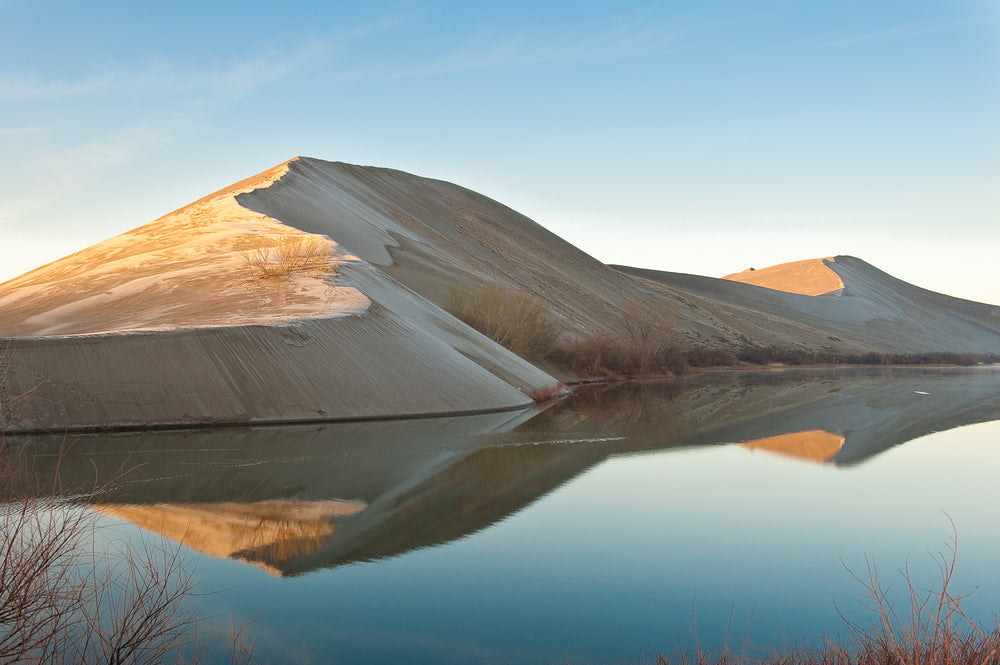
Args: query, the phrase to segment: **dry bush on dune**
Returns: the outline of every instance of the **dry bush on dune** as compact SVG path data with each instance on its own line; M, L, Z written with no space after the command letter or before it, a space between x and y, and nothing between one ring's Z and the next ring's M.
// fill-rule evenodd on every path
M529 360L544 360L556 347L559 329L549 312L549 306L543 301L530 295L506 289L496 284L486 284L476 292L452 291L448 310L459 319L518 355Z
M581 377L620 379L665 376L681 373L689 369L683 347L677 340L668 319L648 307L636 306L624 312L622 322L623 335L616 336L608 334L563 343L552 355L552 360L565 369Z
M623 313L620 328L625 331L622 336L601 335L581 340L559 341L559 326L545 302L530 295L510 290L495 284L487 284L475 292L453 291L448 306L450 312L465 323L524 358L538 362L552 362L580 377L591 378L637 378L677 374L688 369L684 353L666 317L647 307L636 306Z
M330 242L321 236L308 234L285 234L270 236L254 236L240 253L252 279L281 277L308 270L318 270L335 274L337 263L331 251Z

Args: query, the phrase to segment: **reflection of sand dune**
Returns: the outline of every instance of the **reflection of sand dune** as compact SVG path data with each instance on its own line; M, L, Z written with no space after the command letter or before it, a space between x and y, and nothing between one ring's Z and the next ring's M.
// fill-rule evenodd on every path
M839 452L845 443L845 438L837 434L821 430L809 430L747 441L741 444L750 451L761 450L798 459L820 462L827 462Z
M65 435L7 437L32 452L40 475L37 487L65 486L84 496L93 487L111 488L100 496L113 503L104 510L218 556L236 557L285 576L391 556L456 540L504 519L612 456L746 441L749 449L792 454L798 459L832 462L844 473L881 452L931 432L997 419L1000 407L1000 369L921 369L811 370L710 373L670 381L582 387L570 398L539 412L505 412L464 417L249 428L78 435L68 447ZM337 497L356 497L365 510L335 512L329 505L346 507ZM124 459L132 470L121 479Z
M249 503L175 504L110 504L98 506L97 510L107 515L127 520L206 554L222 558L237 558L254 563L271 572L278 572L270 563L280 563L293 557L317 551L334 532L334 518L361 512L366 506L361 501L326 500L322 501L262 501Z

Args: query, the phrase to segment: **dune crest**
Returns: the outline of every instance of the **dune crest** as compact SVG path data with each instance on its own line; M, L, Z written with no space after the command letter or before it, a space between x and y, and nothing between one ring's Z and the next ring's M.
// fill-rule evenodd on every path
M824 258L801 260L758 269L751 268L738 273L727 275L721 279L740 282L786 292L814 296L839 296L845 286L840 276L826 264L837 260L833 257Z

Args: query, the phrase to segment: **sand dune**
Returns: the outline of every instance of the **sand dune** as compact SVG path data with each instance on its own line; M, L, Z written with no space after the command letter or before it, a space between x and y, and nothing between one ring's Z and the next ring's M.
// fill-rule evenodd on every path
M392 417L520 408L531 403L531 393L557 379L478 334L445 311L454 292L493 283L546 301L565 338L628 333L627 322L639 312L668 320L679 339L691 345L739 347L754 344L845 352L1000 352L1000 308L933 293L895 279L847 255L754 271L785 291L729 280L604 265L517 212L460 186L392 170L297 158L204 198L137 229L0 284L0 336L7 338L1 399L3 427L11 431L151 427ZM321 243L326 257L276 278L262 278L247 257L258 240L273 246L284 237ZM795 290L840 295L822 298L786 291Z
M820 282L819 290L839 283L842 298L815 298L721 279L604 265L526 217L482 195L453 184L392 170L301 158L290 163L288 173L270 187L237 195L241 205L300 229L333 237L345 248L434 303L446 307L454 288L473 290L487 281L531 294L548 303L567 335L625 334L624 322L638 311L649 310L668 319L681 337L696 345L739 345L749 343L807 348L833 348L842 352L1000 351L1000 308L942 296L902 282L853 257L797 262L777 271L788 282Z

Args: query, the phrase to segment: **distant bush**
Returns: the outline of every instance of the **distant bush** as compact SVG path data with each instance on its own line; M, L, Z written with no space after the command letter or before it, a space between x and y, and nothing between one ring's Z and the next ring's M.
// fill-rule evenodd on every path
M331 243L319 235L293 233L273 236L254 236L240 253L249 271L251 279L284 277L293 273L314 269L336 274L336 264L331 249Z
M739 358L731 350L722 348L694 348L686 352L686 357L688 364L692 367L697 367L730 366L735 365L739 362Z
M548 305L543 301L528 294L515 291L490 283L473 292L453 291L447 309L457 318L523 358L536 361L545 360L556 347L559 331L559 327L550 314Z
M829 348L809 349L777 346L745 345L734 351L724 348L696 348L687 352L687 361L693 367L731 366L740 362L758 365L783 365L802 366L826 364L839 364L873 366L885 365L947 365L970 366L981 364L991 364L1000 362L1000 354L982 354L951 352L901 353L880 353L873 351L858 353L842 353Z

